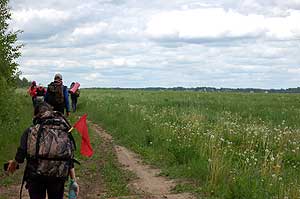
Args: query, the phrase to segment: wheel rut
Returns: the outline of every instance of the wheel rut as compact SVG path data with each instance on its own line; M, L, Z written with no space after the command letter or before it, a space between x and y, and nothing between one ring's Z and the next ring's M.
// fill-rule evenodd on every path
M117 145L113 144L115 152L119 162L123 167L123 169L128 170L135 174L136 177L137 178L129 182L129 188L137 195L109 198L112 199L119 199L124 198L132 199L130 198L139 199L137 198L146 199L196 199L193 195L189 193L184 193L176 194L172 193L172 189L178 184L173 180L168 179L158 175L162 172L158 169L154 169L151 165L144 164L142 160L137 154L122 146ZM96 133L97 132L104 142L113 142L113 137L109 134L100 126L96 124L92 124L91 126Z

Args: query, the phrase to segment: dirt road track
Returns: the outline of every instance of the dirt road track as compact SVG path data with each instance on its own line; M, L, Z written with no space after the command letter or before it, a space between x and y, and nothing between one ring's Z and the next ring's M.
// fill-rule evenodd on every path
M176 182L172 180L166 179L165 177L157 176L160 174L160 170L151 168L149 165L144 164L137 154L136 154L124 147L116 145L114 145L114 149L119 161L123 167L123 168L128 170L134 173L137 177L137 179L130 182L129 187L138 195L123 197L126 198L132 198L139 199L137 198L146 199L194 199L195 197L188 193L172 194L171 190L176 186ZM100 135L104 142L113 142L112 136L108 134L105 130L100 127L99 125L93 124L92 128ZM124 198L122 197L115 197L118 198ZM110 199L115 199L114 197Z

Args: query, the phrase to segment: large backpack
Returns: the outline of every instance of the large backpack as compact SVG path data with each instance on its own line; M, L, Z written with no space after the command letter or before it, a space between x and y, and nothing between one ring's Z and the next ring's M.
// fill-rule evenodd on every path
M53 82L48 85L47 94L48 92L48 98L47 102L51 105L55 107L58 106L60 106L64 104L64 89L66 89L65 86L61 85L57 85Z
M52 116L35 125L30 128L27 139L27 148L28 164L27 166L30 173L29 176L44 176L64 178L68 176L70 167L74 158L75 143L71 133L67 132L71 127L61 113L57 112L53 112Z
M45 89L42 87L38 87L36 91L36 95L39 96L44 96L45 94Z

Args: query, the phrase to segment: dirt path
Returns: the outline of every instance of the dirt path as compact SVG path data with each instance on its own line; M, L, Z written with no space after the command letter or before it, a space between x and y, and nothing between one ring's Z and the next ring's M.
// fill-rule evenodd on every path
M19 199L20 185L12 185L10 186L0 187L0 199ZM29 199L29 196L27 191L24 187L23 190L22 195L22 199Z
M127 196L124 198L132 198L155 199L165 198L170 199L194 199L195 197L188 193L172 194L172 188L176 187L176 182L172 180L166 179L165 177L157 176L161 173L159 169L154 169L147 165L143 164L141 159L136 154L122 146L114 145L114 149L119 161L123 165L124 169L126 169L134 173L137 177L137 179L133 180L129 185L132 190L137 194L133 196ZM104 142L113 142L113 138L103 129L99 126L93 123L92 128L100 135Z

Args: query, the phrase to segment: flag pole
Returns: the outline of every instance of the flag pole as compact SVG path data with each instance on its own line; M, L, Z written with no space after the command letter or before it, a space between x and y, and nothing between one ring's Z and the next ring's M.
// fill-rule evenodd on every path
M74 128L75 127L71 127L68 132L68 133L72 133L71 132Z

